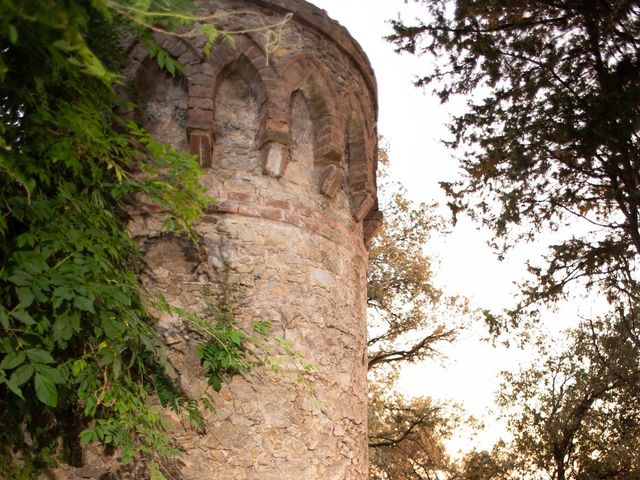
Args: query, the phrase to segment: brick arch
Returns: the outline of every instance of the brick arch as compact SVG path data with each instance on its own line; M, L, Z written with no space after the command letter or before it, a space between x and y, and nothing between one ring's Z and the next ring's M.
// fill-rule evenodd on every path
M314 151L315 165L322 169L319 188L322 193L332 198L336 195L342 182L343 172L341 166L343 137L338 118L336 101L337 97L329 76L320 60L308 53L300 53L286 59L279 67L281 82L280 92L277 98L280 102L279 110L289 112L292 98L298 91L302 94L309 108L314 128Z
M186 39L165 34L156 34L155 38L159 45L169 53L173 57L185 66L187 70L195 65L202 63L205 60L195 47ZM149 52L139 39L136 38L124 46L124 50L129 58L129 63L123 73L124 81L130 81L136 79L145 63L151 60Z
M337 96L329 76L320 60L308 53L301 53L288 58L279 68L282 81L282 88L284 94L280 96L287 102L286 107L288 107L291 97L296 91L300 91L304 96L309 106L312 117L323 124L316 134L318 138L315 147L315 157L321 163L339 163L342 157L342 134L339 124L337 112Z
M267 57L257 41L247 35L237 36L234 46L228 42L222 42L215 46L208 58L201 63L186 66L186 72L189 83L189 107L188 126L192 153L199 155L203 166L210 166L211 150L214 140L211 136L215 114L215 97L220 84L229 73L236 71L258 87L260 109L259 132L256 140L258 148L262 150L264 157L271 148L268 144L272 142L289 145L288 131L284 127L284 121L274 111L274 104L272 100L277 83L277 75L271 64L267 61ZM285 161L287 156L281 155ZM280 153L287 149L282 148Z
M214 102L219 89L223 81L233 74L237 74L245 83L251 87L256 97L257 102L264 110L268 97L265 82L254 64L246 54L242 53L234 57L233 61L226 63L219 71L211 85L213 92L213 96ZM214 109L213 118L216 114ZM193 78L191 82L193 85Z
M376 203L377 190L375 181L376 167L376 138L367 120L365 104L354 90L345 95L341 104L342 108L341 115L344 137L346 181L346 188L349 194L351 207L354 218L358 221L363 221L373 210L377 210Z
M217 85L222 79L221 75L230 68L229 66L239 60L246 61L244 68L251 69L255 72L264 88L267 101L265 108L265 122L273 107L268 100L274 96L274 91L277 86L277 75L272 65L268 63L266 55L257 42L247 35L237 36L234 44L224 41L215 46L207 59L200 65L187 66L186 72L189 79L190 94L197 98L212 98L217 90ZM208 125L198 125L199 129ZM213 112L212 117L216 114Z
M232 168L250 171L259 166L259 159L254 157L259 150L259 144L256 144L261 120L265 117L264 111L267 100L266 88L261 76L249 58L241 53L237 58L224 66L219 72L213 85L212 117L211 135L212 147L212 153L219 168ZM243 152L236 156L227 156L222 153L228 147L238 149L235 153ZM241 133L236 137L229 133L229 127ZM238 162L231 161L232 158L245 160Z
M144 81L144 77L148 75L152 63L156 64L149 54L149 52L139 39L135 38L124 45L123 48L129 59L127 66L122 72L122 76L125 84L130 84L133 82ZM179 58L188 50L195 59L195 49L188 41L164 35L157 35L157 39L160 45L174 57ZM135 94L128 87L118 84L114 86L119 99L129 101L134 100ZM122 110L118 113L128 118L133 118L133 112ZM160 74L160 68L156 68Z
M369 142L370 154L373 154L377 140L376 124L370 99L365 97L365 93L360 89L353 87L341 94L339 115L341 119L341 128L344 128L349 117L356 111L363 120L363 125L367 142Z
M169 124L174 125L172 139L168 141L164 136L167 132L167 128L163 127L162 132L154 131L153 120L146 117L140 117L142 111L137 107L119 107L118 113L124 117L144 124L151 134L164 141L171 142L175 148L182 150L187 149L188 138L185 126L185 117L188 107L188 101L187 78L179 75L172 76L166 71L160 68L156 59L150 56L148 49L137 38L123 47L131 59L126 69L122 71L123 82L129 86L118 84L114 86L119 99L133 102L134 105L140 106L139 101L142 100L144 105L152 97L156 104L160 97L167 101L166 92L158 97L156 89L169 86L168 82L173 85L173 94L179 91L179 99L169 94L169 98L175 103L173 110L176 113L163 112L170 118L174 117ZM176 58L180 52L170 48L165 49ZM157 41L162 45L166 38L160 36ZM182 140L176 143L179 134ZM176 41L175 37L167 40Z

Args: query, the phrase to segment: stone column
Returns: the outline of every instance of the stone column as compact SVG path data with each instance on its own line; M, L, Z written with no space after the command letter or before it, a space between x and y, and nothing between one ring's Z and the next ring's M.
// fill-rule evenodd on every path
M204 184L219 204L210 210L197 228L205 243L204 257L195 262L175 240L157 241L146 255L155 271L155 287L163 291L171 301L188 309L204 304L203 288L218 291L224 283L239 292L235 306L239 322L270 321L273 335L289 341L318 371L302 374L287 360L284 371L275 374L268 367L231 379L215 397L216 411L208 416L206 435L177 427L175 437L185 452L178 470L182 479L251 480L363 480L367 479L366 312L367 243L380 221L376 199L376 82L364 53L346 31L320 10L302 1L216 1L216 8L251 10L273 24L290 11L295 15L282 31L280 44L267 55L260 34L238 37L235 46L221 44L208 59L199 58L179 41L167 39L166 48L175 51L188 68L182 106L176 102L176 82L159 76L152 64L143 60L137 74L153 78L147 109L166 113L151 125L155 134L180 146L188 143L206 169ZM189 340L172 331L172 319L164 319L163 327L170 338L181 385L196 394L204 387L197 362L189 348ZM232 19L234 29L256 20L245 14ZM167 119L167 98L174 104L173 117ZM199 11L207 14L213 6L203 1ZM187 106L183 129L175 112L184 112ZM173 129L185 138L167 137Z

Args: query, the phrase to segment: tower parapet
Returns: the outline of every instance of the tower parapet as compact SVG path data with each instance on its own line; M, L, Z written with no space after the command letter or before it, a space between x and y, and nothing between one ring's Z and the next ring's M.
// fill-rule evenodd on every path
M364 220L364 237L367 242L380 225L380 215L377 208L375 179L377 138L376 128L377 108L377 89L374 75L366 55L345 28L329 18L324 11L301 0L246 0L222 2L202 2L197 11L205 16L223 10L231 21L228 30L241 30L248 26L255 26L255 15L259 15L267 23L275 23L288 13L293 14L293 19L282 31L274 51L269 51L262 36L264 32L250 33L238 36L234 45L225 42L215 48L207 58L200 53L201 42L190 42L180 38L168 37L162 41L163 47L182 62L186 69L185 98L187 102L185 132L191 152L198 155L204 168L214 167L216 136L216 100L221 85L233 74L249 85L259 105L258 131L255 139L263 174L279 179L285 174L289 161L292 142L291 101L293 93L302 93L313 120L314 167L319 171L318 188L326 197L333 198L341 188L349 197L352 210L357 220ZM143 76L150 87L161 75L148 60L148 53L141 45L133 49L128 78Z

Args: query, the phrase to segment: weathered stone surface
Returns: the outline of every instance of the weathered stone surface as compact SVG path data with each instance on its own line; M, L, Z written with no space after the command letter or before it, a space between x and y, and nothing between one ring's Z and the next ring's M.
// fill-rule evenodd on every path
M140 75L140 83L146 94L139 96L138 101L142 103L143 107L140 120L154 137L158 138L180 150L187 150L187 134L186 130L188 97L184 80L166 76L157 76L153 64L147 60L143 65Z

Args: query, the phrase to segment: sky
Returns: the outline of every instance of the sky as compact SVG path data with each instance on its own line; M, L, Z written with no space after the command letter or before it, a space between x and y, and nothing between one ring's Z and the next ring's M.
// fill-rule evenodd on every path
M457 161L441 141L448 136L447 124L452 114L464 111L463 98L443 106L431 92L413 86L415 78L429 69L428 59L394 53L392 45L382 38L392 32L389 20L400 17L409 22L424 15L424 7L412 0L307 0L326 11L330 16L346 27L367 53L377 77L379 94L378 132L388 141L392 177L407 188L408 197L417 202L437 201L444 205L447 200L438 183L457 178L459 171ZM449 452L454 455L474 449L489 449L497 439L507 437L494 403L495 395L500 383L500 372L527 366L536 360L534 347L509 348L487 341L487 329L478 321L467 326L456 343L442 348L443 358L403 368L398 386L400 392L408 396L424 395L462 405L467 413L486 425L485 429L472 436L468 430L458 430L448 445ZM519 245L501 262L487 244L492 235L486 230L481 230L468 219L461 218L448 235L436 239L427 245L425 253L437 261L435 284L447 294L465 296L473 307L497 312L515 305L516 283L526 279L526 261L543 255L547 243L555 238L542 231L536 238L536 243ZM553 310L543 312L539 330L550 336L560 337L564 329L575 326L580 317L593 317L604 312L605 303L600 299L575 296ZM582 226L573 224L563 230L568 236Z
M428 68L428 59L397 54L383 36L391 33L390 19L399 18L410 21L425 13L419 3L403 0L309 0L347 28L368 55L376 74L379 90L378 132L390 143L391 177L403 184L412 200L445 203L445 197L439 186L439 181L456 179L458 166L450 151L441 143L448 135L446 125L452 114L465 106L460 101L451 105L441 105L438 99L428 91L412 86L413 79ZM526 363L531 358L528 352L496 346L482 340L488 335L483 325L470 325L458 341L444 350L446 358L403 368L398 389L408 396L426 395L461 404L467 412L488 426L475 437L470 437L467 431L459 431L448 445L450 453L469 451L473 447L488 448L505 433L493 410L493 400L500 381L499 372ZM436 278L438 285L448 294L463 295L469 299L472 306L497 310L513 305L516 288L513 283L526 277L525 260L531 252L530 246L524 246L514 251L501 263L486 244L489 237L488 231L479 231L472 222L463 218L449 234L430 243L426 253L439 261Z

